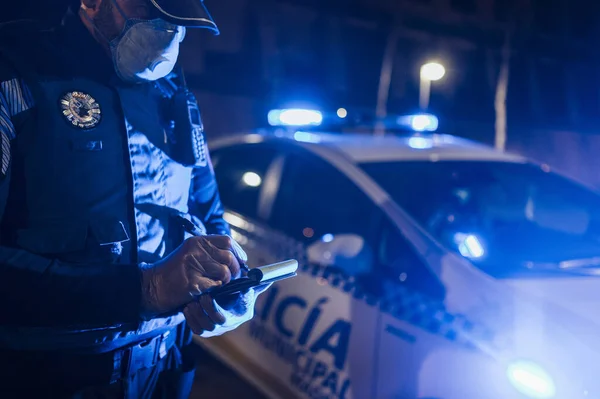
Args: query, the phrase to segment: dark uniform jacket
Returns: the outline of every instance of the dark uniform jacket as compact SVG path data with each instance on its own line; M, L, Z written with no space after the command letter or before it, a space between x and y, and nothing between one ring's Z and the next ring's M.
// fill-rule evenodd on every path
M41 31L28 23L11 23L0 29L0 213L0 302L3 310L0 319L0 347L33 350L59 349L103 352L124 346L142 337L155 335L182 322L183 314L176 313L148 321L139 319L141 298L139 264L156 262L177 247L187 236L174 216L185 216L212 234L228 234L229 230L222 217L223 213L195 99L181 90L176 75L147 84L127 84L117 79L111 60L76 16L70 15L58 29Z

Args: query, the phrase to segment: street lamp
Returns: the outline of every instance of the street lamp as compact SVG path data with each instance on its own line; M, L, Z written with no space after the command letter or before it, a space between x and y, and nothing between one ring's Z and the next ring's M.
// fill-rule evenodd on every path
M442 64L435 62L430 62L422 65L420 72L420 106L422 110L426 111L429 105L431 89L431 82L440 80L444 77L446 72L445 68Z

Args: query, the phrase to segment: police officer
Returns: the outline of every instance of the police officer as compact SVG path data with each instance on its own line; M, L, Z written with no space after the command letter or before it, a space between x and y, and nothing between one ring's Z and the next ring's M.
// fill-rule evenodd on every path
M230 240L196 102L186 86L176 58L187 28L203 28L219 32L201 0L82 0L55 29L43 30L28 22L9 23L0 28L0 299L2 306L0 321L0 397L188 397L194 369L190 354L191 330L205 338L229 331L251 318L255 299L260 292L254 290L219 304L200 293L238 277L246 255Z

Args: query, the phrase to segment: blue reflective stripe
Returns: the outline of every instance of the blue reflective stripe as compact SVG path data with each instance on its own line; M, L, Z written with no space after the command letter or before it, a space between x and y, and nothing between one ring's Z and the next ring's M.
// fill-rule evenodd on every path
M22 79L15 78L10 80L0 83L0 88L5 98L8 105L8 110L11 117L16 115L31 108L34 104L33 97L29 89Z
M0 133L4 136L11 138L15 138L15 129L11 119L11 115L9 111L10 107L5 97L1 91L0 93Z
M484 325L473 321L464 315L450 312L446 308L443 302L430 298L419 292L400 285L394 285L394 289L388 291L384 290L380 296L375 297L363 291L354 276L345 275L334 268L323 267L309 263L306 248L301 242L288 237L265 226L256 224L240 215L235 215L243 224L243 228L239 227L234 223L230 223L232 231L242 236L247 240L269 249L273 256L280 258L294 258L298 260L300 267L298 271L316 278L324 279L330 287L337 289L359 301L363 302L394 318L426 331L475 350L482 345L491 346L496 336L495 332Z
M34 103L33 97L30 90L21 79L16 78L6 81L0 83L0 133L11 139L15 138L16 132L12 120L13 117L33 107ZM4 155L5 141L3 137L2 144L2 149Z
M1 140L1 155L2 153L1 161L1 165L0 167L2 175L6 175L10 162L11 155L10 148L10 141L8 136L4 131L0 132Z
M0 171L2 175L6 175L9 167L11 155L10 150L10 140L15 138L16 132L12 118L17 115L33 107L34 103L32 93L22 79L15 78L0 83L0 152L1 156L0 161Z

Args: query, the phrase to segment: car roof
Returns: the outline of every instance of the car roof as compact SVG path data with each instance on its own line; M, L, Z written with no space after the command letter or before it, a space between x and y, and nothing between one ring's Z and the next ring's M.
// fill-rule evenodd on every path
M489 146L466 139L446 134L423 134L407 136L392 135L378 136L366 134L344 134L302 131L288 132L279 131L271 133L260 133L237 135L231 136L216 140L210 145L213 149L238 144L271 141L285 141L306 147L317 146L342 153L352 160L357 163L402 161L415 160L437 161L450 160L479 161L524 162L525 158L520 156L499 151Z

